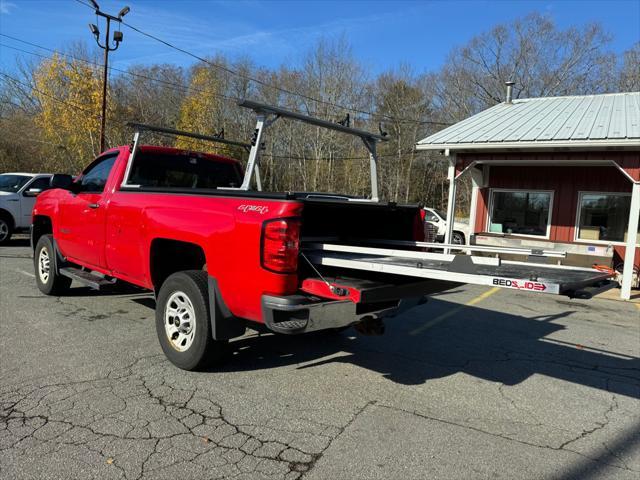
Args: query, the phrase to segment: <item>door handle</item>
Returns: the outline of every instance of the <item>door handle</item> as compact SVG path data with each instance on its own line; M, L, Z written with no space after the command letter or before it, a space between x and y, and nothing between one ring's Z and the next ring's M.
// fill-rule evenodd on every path
M96 203L92 203L88 204L88 207L92 209L96 209L100 207L100 204Z

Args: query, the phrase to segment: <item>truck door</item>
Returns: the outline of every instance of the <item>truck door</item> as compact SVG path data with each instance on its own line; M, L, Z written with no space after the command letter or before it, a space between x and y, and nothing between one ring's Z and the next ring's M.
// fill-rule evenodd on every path
M71 193L61 202L60 207L61 222L58 231L58 244L62 254L84 265L104 268L105 264L104 257L106 221L105 187L118 153L114 153L99 157L84 171L78 183L75 195Z
M29 190L37 190L44 191L49 188L50 178L49 176L45 177L39 177L32 181L22 189L20 204L21 211L20 218L15 220L19 223L18 227L28 227L31 223L32 212L37 196L35 193L29 193Z

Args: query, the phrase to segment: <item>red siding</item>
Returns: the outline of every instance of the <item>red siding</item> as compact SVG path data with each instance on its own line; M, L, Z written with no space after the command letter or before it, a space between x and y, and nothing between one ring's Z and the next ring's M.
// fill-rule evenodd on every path
M608 192L631 192L631 183L624 175L613 167L499 167L493 166L491 170L490 181L490 188L502 188L544 190L554 190L551 236L551 240L566 242L573 241L576 219L578 197L580 191Z
M597 166L566 166L562 167L544 166L501 166L491 165L488 188L481 189L477 200L475 233L485 232L487 228L489 193L490 188L549 190L554 192L553 208L551 221L550 240L560 242L573 242L574 238L579 192L583 191L604 192L631 192L631 181L615 167ZM640 160L636 155L636 159L625 158L620 162L627 172L634 176L640 174ZM625 249L623 246L615 246L616 256L614 262L622 261ZM478 156L465 156L463 160L465 164L474 159L479 159ZM640 247L636 251L636 263L640 265ZM539 158L562 157L559 155L539 156ZM506 160L508 156L501 158Z

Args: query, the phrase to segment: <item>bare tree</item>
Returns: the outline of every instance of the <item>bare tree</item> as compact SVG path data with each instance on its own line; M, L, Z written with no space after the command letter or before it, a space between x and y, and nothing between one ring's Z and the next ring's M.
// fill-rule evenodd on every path
M381 126L389 135L389 141L379 145L381 198L399 202L418 202L440 208L446 203L446 166L439 155L415 151L416 142L452 122L461 120L504 100L504 81L515 80L515 98L640 90L640 42L618 57L608 51L610 38L597 23L579 28L560 29L547 17L534 13L510 23L499 25L452 50L441 70L416 75L407 64L373 77L355 58L345 37L319 40L301 59L297 66L284 65L277 69L260 68L246 58L233 60L215 54L187 69L171 65L131 66L125 73L110 72L107 140L112 145L129 143L131 132L123 126L126 121L134 120L158 125L198 129L202 133L218 133L223 129L227 137L250 142L255 126L253 112L237 107L237 99L252 98L325 119L375 131ZM359 140L340 133L282 119L272 125L260 160L264 187L269 190L314 190L361 195L369 194L368 153ZM62 129L53 115L48 123L42 123L43 97L34 90L34 74L42 68L42 62L18 62L14 80L0 76L0 170L76 169L89 161L96 140L86 128ZM65 53L80 59L78 65L100 65L81 45L72 45ZM463 211L468 207L470 186L461 184L458 195ZM62 83L52 93L72 103L68 88ZM86 130L85 137L73 141L88 147L70 149L71 138ZM175 146L175 139L146 137L150 141ZM246 151L224 150L225 154L246 160ZM192 147L216 152L216 147L200 142Z
M514 98L529 98L533 97L597 93L609 91L613 87L610 74L615 63L615 56L606 50L611 39L599 24L591 24L581 28L558 29L552 20L536 12L509 24L498 25L491 30L472 39L467 45L455 48L448 57L439 79L439 92L442 108L447 111L451 120L459 120L503 101L504 97L504 83L510 80L515 81Z
M640 91L640 42L637 42L633 47L623 53L622 64L619 72L618 83L617 85L620 92L627 92Z

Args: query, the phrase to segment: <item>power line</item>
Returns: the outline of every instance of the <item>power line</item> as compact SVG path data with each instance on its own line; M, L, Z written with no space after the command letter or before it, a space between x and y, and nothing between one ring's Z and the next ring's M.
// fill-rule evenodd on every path
M307 100L345 110L347 110L373 117L378 117L387 119L392 121L419 124L430 124L434 125L447 126L452 125L449 123L430 121L424 121L400 118L384 114L371 112L351 106L345 106L337 103L319 99L306 94L301 93L277 86L251 76L243 74L223 65L216 63L173 44L154 35L144 31L124 21L120 22L131 29L166 46L207 64L224 71L230 74L241 78L292 96L296 96ZM95 8L81 0L75 0L76 2L86 6L93 10Z
M55 96L42 91L33 86L26 83L3 72L0 72L0 75L12 81L36 92L44 96L52 99L58 102L67 106L84 112L92 116L98 117L99 116L85 108L67 101L59 98Z
M337 157L315 158L290 155L279 155L263 152L259 155L266 157L277 159L313 161L330 161L369 160L369 156L353 157ZM71 108L77 109L86 113L92 116L98 116L79 106L44 92L3 72L0 72L1 75L17 83L33 90ZM395 157L397 153L392 154L379 154L377 158L388 158ZM2 101L3 103L7 103L17 107L21 106L10 101ZM416 153L415 151L411 150L403 151L400 154ZM163 135L159 135L170 138L175 138L168 135ZM204 144L204 142L196 141L200 144ZM51 143L49 142L40 142L43 143Z
M240 99L233 97L209 90L196 88L190 85L183 85L152 77L142 74L125 70L119 69L115 67L109 67L109 69L123 74L163 84L176 90L179 90L186 93L191 92L206 94L236 103ZM6 34L0 33L0 36L37 48L74 60L88 64L97 68L101 66L97 62L78 57L30 42ZM39 57L44 59L53 60L53 57L26 50L0 42L0 47L8 48L19 52ZM310 112L304 112L294 109L294 111L304 114L308 114Z
M241 99L238 97L234 97L209 90L196 88L190 85L183 85L152 77L138 73L120 69L109 65L108 69L127 75L144 79L163 84L186 93L190 91L198 93L206 94L236 103ZM0 35L9 39L26 44L33 47L42 49L67 58L78 61L97 67L102 67L99 63L62 52L14 37L6 34L0 33ZM0 46L48 60L53 60L53 57L30 51L2 43L0 43ZM309 114L309 112L292 109L295 111L304 114Z
M117 72L134 77L136 77L163 84L173 88L175 90L180 90L184 92L192 91L199 93L204 93L237 103L237 98L204 89L199 89L191 86L178 84L174 82L170 82L166 80L155 78L142 74L109 66L108 69ZM23 40L6 34L0 33L1 36L38 48L42 49L67 58L85 63L97 67L102 66L96 62L78 57ZM6 44L0 42L0 47L5 47L23 53L39 57L44 59L53 60L53 57L30 51Z
M223 94L206 89L202 89L196 88L190 85L184 85L138 73L125 70L110 66L109 70L134 77L140 78L165 85L174 89L184 92L193 92L205 94L220 98L227 101L237 102L239 98ZM0 36L37 48L68 58L82 62L97 67L102 66L96 62L62 52L31 42L6 34L0 33ZM0 43L0 46L14 50L23 53L39 57L40 58L52 60L53 57L30 51L6 44ZM307 114L310 112L305 112L293 109L300 113ZM439 123L437 122L425 122L428 123ZM441 125L450 125L444 123Z

